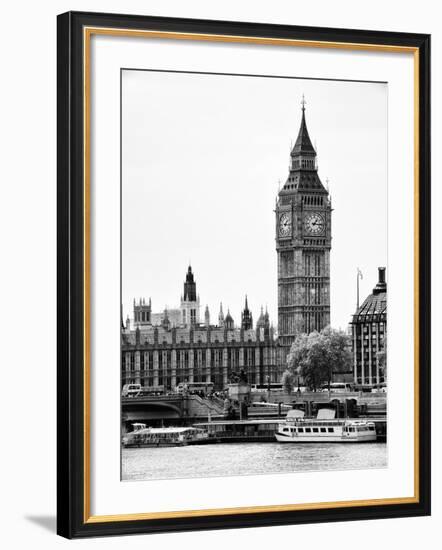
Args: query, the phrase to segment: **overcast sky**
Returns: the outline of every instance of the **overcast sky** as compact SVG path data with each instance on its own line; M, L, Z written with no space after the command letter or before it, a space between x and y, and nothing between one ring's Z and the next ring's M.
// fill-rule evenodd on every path
M132 298L151 297L154 312L178 306L188 263L192 263L203 312L208 303L213 323L217 318L220 301L238 323L246 292L256 321L260 306L268 306L271 319L277 326L277 272L275 242L275 203L279 179L283 185L287 176L290 147L297 137L301 116L300 100L305 93L307 124L310 136L318 151L319 175L324 185L328 177L332 197L331 318L333 326L346 328L356 305L356 268L362 269L361 298L365 298L377 281L377 267L387 264L387 84L360 83L256 77L165 73L125 70L122 75L122 292L124 315L132 315Z

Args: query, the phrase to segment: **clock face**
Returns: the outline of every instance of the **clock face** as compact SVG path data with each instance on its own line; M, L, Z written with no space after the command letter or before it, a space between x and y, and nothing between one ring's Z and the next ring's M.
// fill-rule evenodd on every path
M285 213L280 216L279 223L279 233L281 237L289 236L291 231L291 218L289 214Z
M322 235L325 229L325 225L324 218L320 214L316 213L308 214L305 220L304 224L306 232L312 235Z

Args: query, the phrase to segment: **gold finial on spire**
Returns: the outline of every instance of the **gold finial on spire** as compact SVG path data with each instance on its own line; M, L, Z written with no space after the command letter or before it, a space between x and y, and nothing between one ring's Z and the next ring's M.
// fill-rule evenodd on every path
M304 94L302 94L302 98L301 103L303 113L305 111L305 107L306 103Z

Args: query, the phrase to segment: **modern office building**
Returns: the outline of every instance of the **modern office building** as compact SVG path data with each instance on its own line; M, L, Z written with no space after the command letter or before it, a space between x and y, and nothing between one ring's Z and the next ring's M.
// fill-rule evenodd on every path
M387 286L385 278L385 267L378 267L378 281L372 292L357 309L350 324L351 330L354 377L354 381L356 385L375 387L386 382L386 346L387 324Z

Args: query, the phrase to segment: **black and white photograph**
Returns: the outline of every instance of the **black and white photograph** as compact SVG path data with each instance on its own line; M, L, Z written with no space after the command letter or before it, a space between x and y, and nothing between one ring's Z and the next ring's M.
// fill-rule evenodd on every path
M2 464L2 548L58 550L78 539L81 550L146 548L208 550L267 550L276 546L334 550L353 545L357 550L433 548L442 523L441 473L442 445L441 417L442 351L436 340L442 329L442 215L442 168L440 127L442 84L442 30L436 2L396 4L373 0L367 9L347 0L296 2L137 0L24 2L3 5L2 168L3 181L2 228L4 351L3 418L7 423Z
M387 468L387 188L387 83L267 76L121 69L121 477L123 481L287 473L309 471Z

